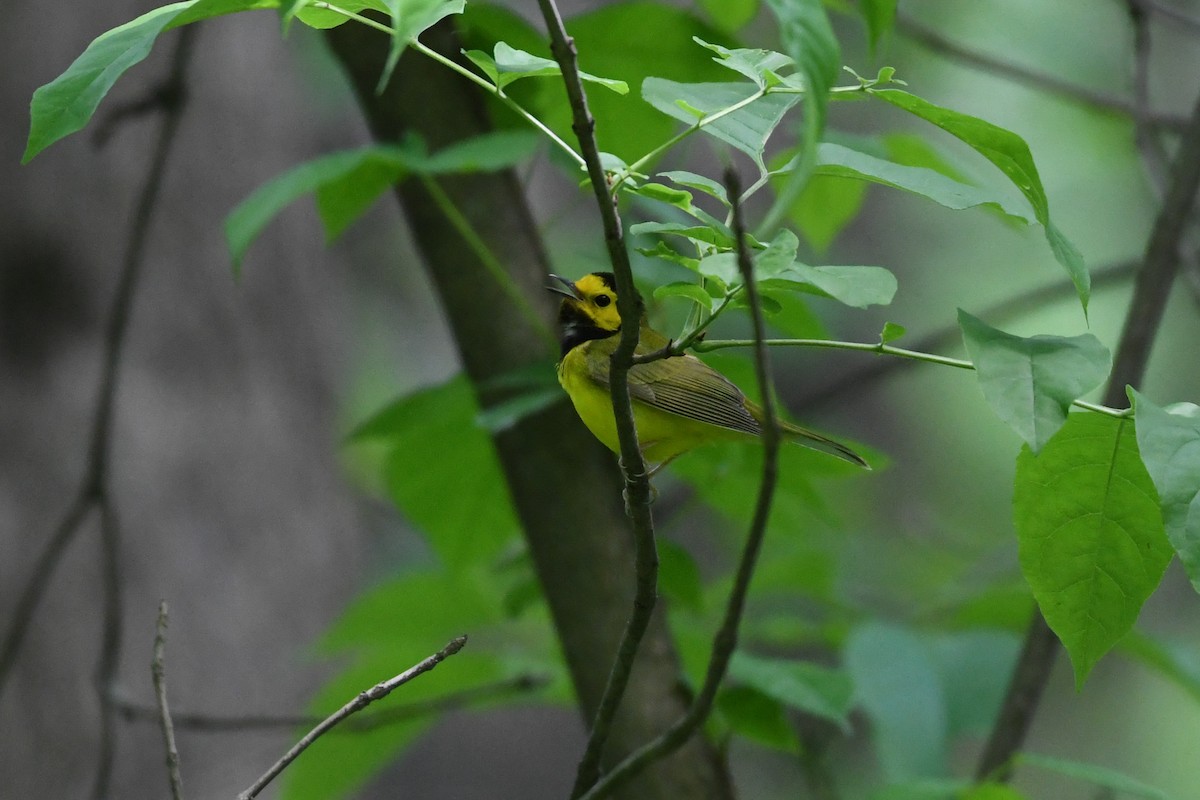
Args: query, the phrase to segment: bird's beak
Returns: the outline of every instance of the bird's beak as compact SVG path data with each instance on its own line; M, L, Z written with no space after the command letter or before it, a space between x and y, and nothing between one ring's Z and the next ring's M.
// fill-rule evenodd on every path
M554 274L549 274L549 277L560 285L552 283L544 288L554 293L563 295L569 298L577 300L583 300L575 286L571 281L561 276Z

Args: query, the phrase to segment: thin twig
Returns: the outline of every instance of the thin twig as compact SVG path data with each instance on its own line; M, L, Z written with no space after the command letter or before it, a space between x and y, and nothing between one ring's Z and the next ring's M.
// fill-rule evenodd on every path
M905 15L897 15L896 28L911 40L933 51L985 71L994 76L1000 76L1021 84L1045 91L1103 110L1130 117L1135 117L1136 108L1130 100L1063 80L1050 73L1041 72L966 48L953 40ZM1186 128L1187 120L1177 115L1148 113L1145 118L1148 124L1171 131L1181 131Z
M353 699L316 726L290 749L250 787L239 795L239 800L250 800L256 796L291 763L320 737L348 717L420 675L433 669L444 660L460 651L467 642L467 636L460 636L448 643L444 648L405 671L360 693Z
M166 754L166 766L173 800L182 800L183 796L182 780L180 770L180 760L175 738L174 728L169 708L166 685L165 647L168 622L168 609L166 601L162 600L159 607L151 668L159 719L161 726Z
M613 665L593 721L585 751L578 767L572 797L579 797L598 777L602 754L632 670L634 660L657 603L658 557L655 544L649 478L637 438L628 383L628 374L639 339L643 303L635 287L616 202L600 160L593 120L579 73L574 42L567 34L554 0L538 0L551 42L551 51L561 70L573 117L573 126L602 218L605 240L616 283L618 313L623 321L617 348L611 356L609 380L625 485L626 510L632 524L635 544L636 586L632 612L624 630Z
M1198 97L1171 170L1172 180L1154 226L1135 285L1105 396L1105 403L1112 406L1126 404L1125 387L1140 385L1148 363L1151 348L1160 326L1167 299L1179 265L1179 243L1200 186L1200 101ZM1039 611L1035 611L1020 658L1016 666L1002 707L976 771L978 777L1004 780L1010 776L1012 759L1026 736L1059 649L1058 642Z
M166 108L147 174L134 214L122 268L105 333L102 373L88 446L85 471L79 490L36 562L33 570L19 595L10 626L0 647L0 691L2 695L33 616L65 551L80 530L90 510L101 507L107 495L107 463L115 393L131 309L151 220L163 179L165 166L183 108L186 65L197 26L188 26L181 30L170 73L163 85L175 87L172 92L160 87L152 93L156 97L173 99L175 104ZM107 779L103 765L97 783L98 789Z
M97 768L92 795L95 800L104 800L108 797L116 750L116 712L108 701L109 687L114 683L119 665L123 637L122 602L122 584L120 572L120 530L115 511L106 492L97 501L100 519L100 528L104 619L101 648L94 676L94 689L99 702L99 727Z
M862 392L867 385L890 375L904 366L904 361L895 359L877 359L861 369L853 370L830 381L818 389L801 397L794 403L797 407L810 410L839 400L845 394ZM1075 285L1066 279L1033 288L999 302L978 313L980 318L997 321L1019 317L1047 304L1076 295ZM936 351L961 342L962 331L956 322L935 329L912 340L910 349L916 351ZM1092 290L1128 281L1136 272L1141 260L1128 260L1095 269L1092 274Z
M735 649L746 598L765 534L777 478L777 459L780 435L773 399L774 394L760 300L755 282L740 209L738 184L735 173L731 170L725 174L733 204L733 229L738 251L738 262L743 278L755 333L755 361L763 408L762 435L764 447L763 475L748 537L742 552L722 623L715 637L705 680L688 711L664 733L624 759L582 796L582 800L600 800L631 779L648 765L668 755L685 743L707 720Z
M515 694L529 693L544 687L549 680L544 676L522 675L514 678L481 685L436 698L432 698L374 712L360 714L348 720L332 732L337 734L364 733L415 719L436 715ZM314 727L323 721L325 717L312 715L228 715L180 712L171 714L175 728L196 733L224 733ZM110 701L124 720L136 722L154 722L160 718L154 707L115 697Z

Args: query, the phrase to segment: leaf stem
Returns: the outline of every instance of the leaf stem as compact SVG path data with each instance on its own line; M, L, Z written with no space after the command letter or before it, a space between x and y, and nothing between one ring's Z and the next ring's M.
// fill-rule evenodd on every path
M926 362L959 369L975 370L976 366L971 361L896 347L880 343L869 343L819 339L764 339L764 345L776 347L795 347L824 348L867 352ZM723 340L696 342L691 349L702 352L739 347L753 347L756 343L751 339L729 339ZM1080 408L1118 418L1124 418L1130 415L1130 409L1116 409L1103 405L1076 399L1072 404Z

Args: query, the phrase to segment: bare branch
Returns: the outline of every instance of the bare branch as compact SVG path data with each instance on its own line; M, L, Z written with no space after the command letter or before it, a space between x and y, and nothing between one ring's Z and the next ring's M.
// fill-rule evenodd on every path
M737 638L746 599L761 548L772 503L777 476L777 459L780 437L778 422L775 415L771 377L760 298L754 281L752 264L745 238L745 229L737 199L740 195L736 174L731 169L726 175L728 194L733 203L732 212L733 230L738 250L738 260L754 325L756 366L764 412L762 425L764 449L763 476L748 537L743 549L723 620L715 638L704 683L686 714L661 735L623 760L582 796L582 800L598 800L607 796L652 763L668 755L686 742L706 722L737 645Z
M332 732L340 734L369 732L387 726L463 708L515 694L529 693L544 687L548 681L547 677L534 675L523 675L482 685L440 697L415 702L375 712L359 714L340 725ZM225 733L249 731L288 729L305 726L314 727L323 721L325 717L310 715L230 715L178 712L172 714L174 727L198 733ZM114 696L109 700L125 720L136 722L156 722L161 717L156 708Z
M1118 346L1104 401L1107 406L1124 406L1127 402L1124 387L1140 385L1146 369L1151 348L1160 326L1167 299L1178 270L1180 241L1200 187L1200 99L1198 97L1171 170L1172 179L1148 243ZM1011 770L1011 759L1025 738L1037 709L1039 699L1059 650L1058 642L1039 611L1035 613L1004 702L976 772L980 778L1007 779Z
M431 670L444 660L460 651L467 642L467 636L460 636L451 641L441 650L394 677L360 693L356 697L316 726L290 749L250 787L239 795L239 800L251 800L301 754L319 738L348 717L389 694L398 687Z
M168 622L168 609L166 601L162 599L159 606L151 669L158 711L165 746L167 772L173 800L183 800L182 780L180 770L180 760L167 698L165 656L166 633Z

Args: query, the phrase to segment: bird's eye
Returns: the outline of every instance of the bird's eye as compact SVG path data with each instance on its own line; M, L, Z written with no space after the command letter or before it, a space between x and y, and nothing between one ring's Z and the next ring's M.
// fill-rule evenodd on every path
M599 307L607 307L611 302L611 298L607 295L600 294L596 297L594 303Z

